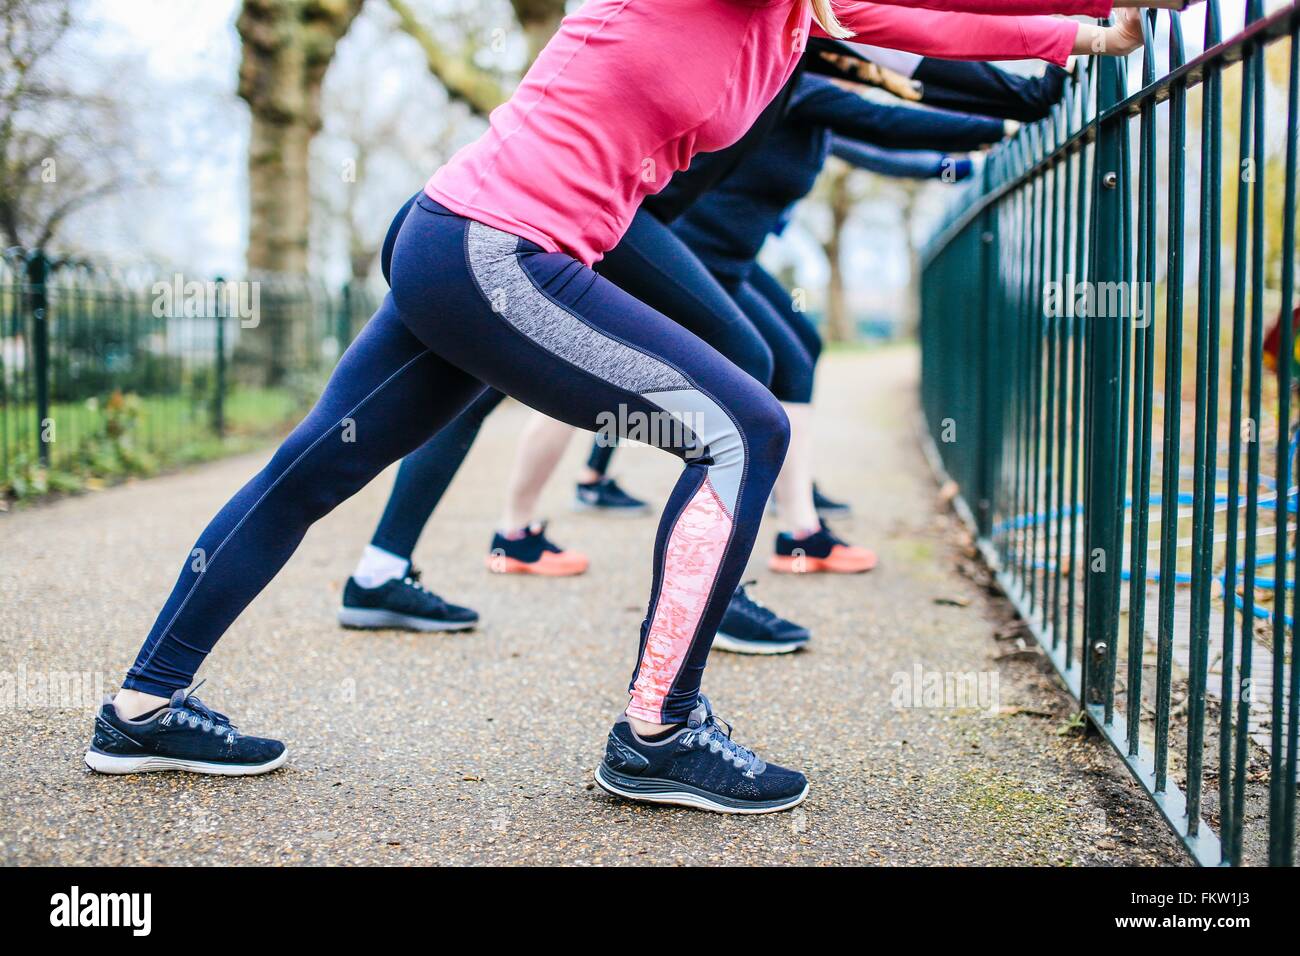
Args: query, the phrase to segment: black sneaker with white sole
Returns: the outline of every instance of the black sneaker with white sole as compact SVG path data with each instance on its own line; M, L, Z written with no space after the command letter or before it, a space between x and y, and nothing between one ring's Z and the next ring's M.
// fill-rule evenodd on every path
M751 581L741 585L736 589L715 635L713 647L720 650L743 654L769 655L793 653L807 646L812 636L808 629L781 617L749 596L746 587L755 583Z
M593 482L576 484L573 510L599 512L607 515L624 516L638 516L648 514L650 509L646 502L629 494L612 477L604 476Z
M647 741L633 731L625 715L619 718L609 733L604 759L595 772L596 782L609 793L632 800L671 804L729 814L760 814L790 809L805 800L809 784L802 773L767 763L751 751L731 740L731 727L714 715L703 695L685 725L663 740Z
M341 607L338 613L339 623L348 628L371 629L399 629L425 632L460 631L476 627L480 616L474 610L452 604L424 588L420 581L420 572L411 565L404 577L391 579L376 588L365 588L350 577L345 585Z
M94 736L84 761L91 770L107 774L129 774L157 771L185 771L204 774L239 776L261 774L277 769L287 758L286 748L280 741L243 735L237 731L226 716L210 709L194 696L180 689L174 693L168 705L136 720L126 720L120 717L111 699L106 698L95 720Z

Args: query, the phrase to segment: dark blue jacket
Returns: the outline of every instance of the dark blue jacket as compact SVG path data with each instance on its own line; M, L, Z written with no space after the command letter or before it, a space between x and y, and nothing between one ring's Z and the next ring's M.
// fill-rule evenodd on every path
M986 117L881 104L867 100L820 77L803 75L793 90L787 112L761 145L748 154L726 178L694 202L672 227L719 279L741 281L769 234L780 229L789 209L810 192L829 154L833 136L896 149L969 150L1000 140L1004 134L1004 122Z

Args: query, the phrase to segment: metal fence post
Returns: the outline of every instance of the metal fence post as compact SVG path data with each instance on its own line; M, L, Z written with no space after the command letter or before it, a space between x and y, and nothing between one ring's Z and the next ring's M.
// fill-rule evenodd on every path
M1087 706L1105 706L1118 635L1118 590L1115 583L1122 571L1123 507L1117 507L1122 479L1119 470L1121 333L1124 316L1086 315L1089 343L1086 371L1091 384L1085 417L1089 452L1085 466L1084 512L1086 552L1084 642L1081 697ZM1124 279L1122 177L1129 175L1124 163L1125 117L1114 117L1098 124L1094 158L1094 200L1089 280L1095 288ZM1099 115L1123 97L1121 65L1114 57L1100 57L1097 64L1097 107Z
M347 280L343 285L341 290L339 310L337 316L336 336L339 343L338 347L340 355L349 346L352 334L352 280Z
M993 358L995 351L1003 347L987 330L993 328L992 319L994 287L997 280L997 218L993 209L982 212L977 223L978 241L979 306L976 315L984 321L980 324L978 370L980 380L974 392L977 397L976 410L980 448L975 467L976 486L974 490L975 516L978 534L984 538L992 533L994 497L999 479L998 467L999 455L994 451L1002 446L1000 411L992 400L998 386L998 370ZM986 189L991 181L991 173L986 163L984 174Z
M50 423L50 370L47 280L50 262L42 249L36 249L28 256L26 266L29 307L33 323L33 359L36 393L36 431L38 459L42 468L50 465L50 443L46 438L46 430Z
M226 280L219 276L215 280L218 291L216 310L214 388L212 412L212 430L219 439L225 435L225 418L224 409L226 385L226 310L224 306L226 299Z

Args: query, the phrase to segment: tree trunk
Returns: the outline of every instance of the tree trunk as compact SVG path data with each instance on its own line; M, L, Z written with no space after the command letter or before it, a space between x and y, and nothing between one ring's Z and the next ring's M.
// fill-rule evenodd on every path
M830 342L847 342L854 338L852 322L849 313L841 256L842 232L851 212L853 204L848 187L849 169L835 165L828 173L828 204L832 218L830 234L823 247L829 264L829 275L826 292L826 339Z
M244 0L236 25L243 44L238 93L249 105L251 117L249 160L249 234L247 261L250 271L302 276L307 273L310 212L309 151L312 139L321 127L320 102L322 81L338 43L359 12L364 0ZM253 339L264 363L266 385L282 385L288 367L289 319L269 300Z
M302 124L280 124L253 119L249 149L249 196L250 210L247 261L251 271L304 275L308 268L308 232L310 217L309 150L313 132Z

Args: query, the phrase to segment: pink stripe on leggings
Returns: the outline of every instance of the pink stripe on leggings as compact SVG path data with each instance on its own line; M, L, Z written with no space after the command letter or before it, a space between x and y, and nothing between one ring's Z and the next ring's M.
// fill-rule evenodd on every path
M678 519L669 537L665 551L661 590L627 711L630 716L651 722L661 722L663 704L688 654L715 580L732 528L732 522L707 477Z

